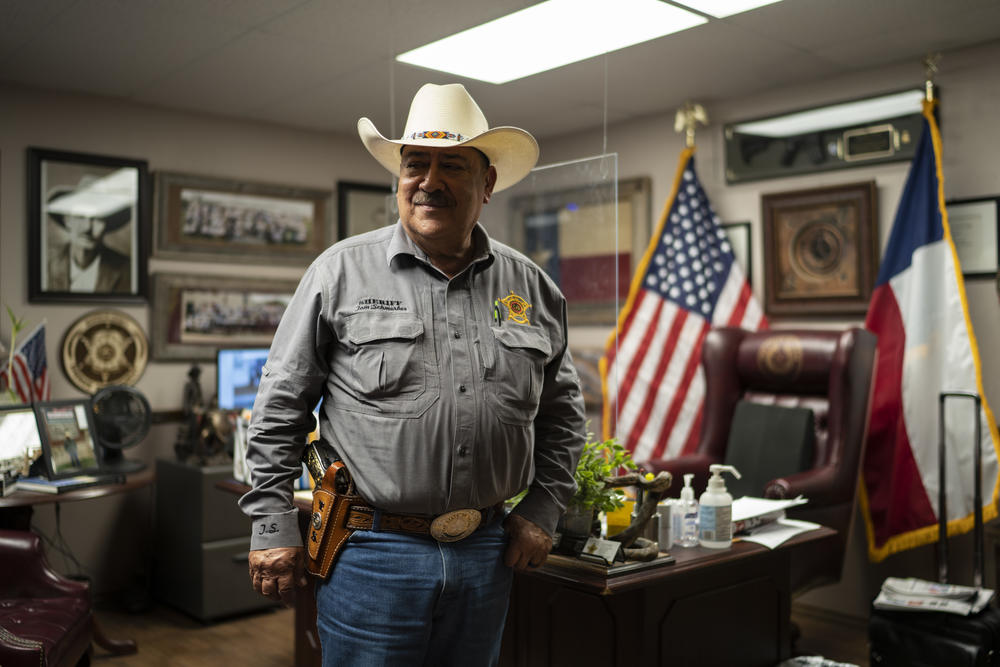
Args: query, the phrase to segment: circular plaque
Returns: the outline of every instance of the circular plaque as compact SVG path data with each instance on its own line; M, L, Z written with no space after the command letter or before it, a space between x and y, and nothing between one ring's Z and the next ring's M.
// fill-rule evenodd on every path
M142 376L148 361L148 342L141 328L131 317L117 311L104 310L90 312L77 320L67 331L62 344L62 362L65 373L74 385L83 391L92 394L104 387L116 384L133 384Z

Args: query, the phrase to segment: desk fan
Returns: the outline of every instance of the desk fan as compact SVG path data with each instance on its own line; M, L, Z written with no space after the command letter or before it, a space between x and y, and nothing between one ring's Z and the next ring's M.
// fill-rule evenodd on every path
M103 449L103 459L101 467L108 472L128 474L146 468L146 463L123 458L122 450L136 445L144 439L150 429L151 421L151 410L149 402L141 392L128 385L110 385L99 390L91 400L98 443Z

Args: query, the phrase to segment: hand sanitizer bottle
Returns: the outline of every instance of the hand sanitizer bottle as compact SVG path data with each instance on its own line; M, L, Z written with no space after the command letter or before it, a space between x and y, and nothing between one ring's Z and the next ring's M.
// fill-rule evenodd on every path
M733 466L717 464L712 464L709 468L711 473L706 490L700 498L699 521L699 541L702 547L721 549L730 548L732 541L732 496L727 492L721 472L731 472L738 480L741 476Z
M699 542L698 535L699 505L694 496L694 490L691 485L694 474L684 474L685 485L680 492L679 512L680 516L680 528L679 545L683 547L690 547L697 546Z

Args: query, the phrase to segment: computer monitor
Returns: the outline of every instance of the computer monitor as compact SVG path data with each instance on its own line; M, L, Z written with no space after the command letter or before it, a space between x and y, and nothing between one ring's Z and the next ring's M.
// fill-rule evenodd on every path
M41 438L35 412L31 405L0 405L0 471L14 471L22 469L26 458L33 460L41 456L42 449Z
M235 410L252 407L261 378L262 370L267 358L268 348L247 348L233 349L219 349L217 355L217 404L220 409Z
M97 472L100 467L102 450L97 445L93 418L90 401L81 399L39 402L34 405L41 437L48 478L53 479Z

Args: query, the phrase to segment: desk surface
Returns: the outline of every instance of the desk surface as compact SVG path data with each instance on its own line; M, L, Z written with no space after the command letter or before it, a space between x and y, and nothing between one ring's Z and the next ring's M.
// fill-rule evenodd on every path
M12 493L0 499L0 509L24 507L37 505L78 501L107 496L125 492L150 485L154 479L154 471L148 468L142 471L128 475L124 483L91 486L63 493L54 494L21 490L16 490Z

